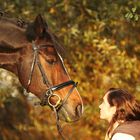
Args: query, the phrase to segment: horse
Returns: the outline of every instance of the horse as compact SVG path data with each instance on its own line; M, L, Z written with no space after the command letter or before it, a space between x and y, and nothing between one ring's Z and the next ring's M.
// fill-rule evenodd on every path
M60 45L56 39L56 36L52 33L48 27L47 23L41 14L36 16L34 21L30 23L25 23L22 21L15 21L15 19L8 17L1 12L0 21L0 67L9 71L15 74L18 78L21 84L26 91L32 93L40 99L39 105L43 106L48 105L54 112L55 110L57 120L61 119L66 122L73 122L79 120L83 113L83 103L80 95L77 89L77 83L72 80L71 79L65 67L62 56L63 47Z

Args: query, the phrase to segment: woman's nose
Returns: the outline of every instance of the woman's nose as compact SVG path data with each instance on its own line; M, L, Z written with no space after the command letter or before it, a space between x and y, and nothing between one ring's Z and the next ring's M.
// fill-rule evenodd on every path
M102 104L100 104L99 107L101 109Z

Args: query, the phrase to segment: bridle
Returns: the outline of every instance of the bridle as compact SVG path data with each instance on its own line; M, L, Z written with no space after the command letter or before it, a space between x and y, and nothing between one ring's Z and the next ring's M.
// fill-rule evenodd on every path
M76 84L73 80L70 80L66 82L64 82L60 84L54 86L53 87L50 83L41 64L39 57L39 51L41 47L42 49L42 47L38 45L39 46L35 45L35 42L32 42L32 46L34 54L32 63L31 68L30 74L29 77L27 86L27 90L31 83L32 78L35 65L36 63L38 67L42 76L43 81L46 86L47 84L48 89L46 90L45 94L43 94L40 104L42 106L47 105L53 108L59 109L60 107L60 106L64 105L70 95L75 87L77 86L77 82ZM58 95L53 92L56 91L68 86L71 85L73 85L71 89L70 89L68 93L63 100L62 102L61 98ZM52 104L50 101L51 97L52 97L55 96L59 99L58 100L55 104Z
M66 82L64 82L60 84L52 86L49 81L41 64L39 57L39 52L40 48L44 47L45 46L36 45L34 41L32 43L32 47L34 55L33 58L31 66L31 68L28 81L27 88L26 88L28 92L28 89L31 83L34 69L35 68L35 64L37 64L38 67L42 76L43 81L46 86L47 84L48 89L46 91L43 95L41 101L37 103L38 106L38 104L42 106L43 106L47 105L51 107L55 113L56 118L56 122L58 131L62 138L63 140L64 138L63 134L62 136L62 131L61 127L59 123L59 119L58 112L60 109L66 102L74 89L77 85L77 83L76 83L72 80L70 80ZM69 91L66 95L63 100L61 99L59 95L55 94L54 91L57 91L64 88L65 87L69 86L72 85L71 89ZM50 100L52 97L56 97L58 99L56 103L54 104L52 104ZM59 54L58 56L60 56Z

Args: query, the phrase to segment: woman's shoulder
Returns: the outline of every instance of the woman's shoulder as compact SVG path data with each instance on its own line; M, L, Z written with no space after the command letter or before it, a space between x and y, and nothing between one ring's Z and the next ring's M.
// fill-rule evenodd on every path
M123 133L115 133L112 138L111 140L136 140L134 139L136 138L131 135Z
M131 131L135 130L136 132L135 128L136 129L139 131L140 127L140 121L127 121L119 125L116 129L117 131L121 131L125 130L128 131L126 130Z
M140 138L140 121L128 121L126 122L125 122L121 124L115 129L113 133L113 137L115 137L115 138L116 139L111 139L114 140L119 140L117 139L116 138L116 137L124 137L127 136L131 138L133 137L133 139L132 140L138 139L139 140Z

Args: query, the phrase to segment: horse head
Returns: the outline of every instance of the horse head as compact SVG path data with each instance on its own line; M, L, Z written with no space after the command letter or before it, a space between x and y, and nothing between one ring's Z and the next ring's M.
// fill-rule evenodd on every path
M29 41L25 41L27 42L23 44L25 45L20 49L19 58L17 62L17 74L21 83L25 89L29 92L31 92L40 98L42 106L43 105L49 105L52 109L56 108L54 109L58 112L59 118L60 118L65 121L70 122L78 120L81 116L83 112L83 105L82 100L76 88L77 83L71 80L65 67L64 64L63 60L61 56L61 52L62 48L56 40L55 36L54 36L48 28L48 26L44 19L43 19L41 15L38 15L33 23L28 26L26 31L26 35Z

